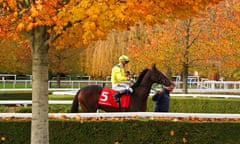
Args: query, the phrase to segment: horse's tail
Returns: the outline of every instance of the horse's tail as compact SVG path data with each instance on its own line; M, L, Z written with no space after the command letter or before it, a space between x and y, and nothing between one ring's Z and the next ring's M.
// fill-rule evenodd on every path
M80 89L76 94L73 100L72 107L71 106L71 111L69 112L73 113L77 113L78 112L79 104L78 100L78 96L80 92Z

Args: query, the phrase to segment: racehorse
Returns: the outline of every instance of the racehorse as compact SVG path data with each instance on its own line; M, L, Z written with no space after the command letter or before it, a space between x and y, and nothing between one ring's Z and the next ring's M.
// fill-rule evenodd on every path
M152 84L155 83L161 84L165 86L169 86L173 82L168 78L161 72L156 68L155 64L153 64L151 68L147 68L142 71L139 76L137 80L131 87L134 91L130 95L129 105L121 110L121 111L132 112L146 112L147 106L147 101L151 88ZM105 99L106 101L105 97L101 98L101 94L103 90L103 89L107 89L99 85L89 85L79 90L75 96L72 105L71 109L71 113L76 113L78 112L79 102L83 113L84 112L95 112L99 109L101 109L105 111L106 112L119 112L119 108L118 107L114 107L107 105L100 105L99 103L99 99ZM108 97L112 98L112 94Z

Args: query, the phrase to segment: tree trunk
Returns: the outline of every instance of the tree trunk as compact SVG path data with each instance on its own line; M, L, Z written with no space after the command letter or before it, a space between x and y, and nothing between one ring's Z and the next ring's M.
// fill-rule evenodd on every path
M61 82L60 77L61 79L61 74L59 73L58 72L56 78L57 84L57 88L60 88L61 86Z
M183 67L182 79L183 85L183 93L186 94L188 93L188 85L187 81L188 75L188 64L185 64L184 62Z
M48 38L47 28L45 27L35 27L31 32L29 36L32 52L32 77L33 82L32 91L32 113L31 134L31 144L47 144L49 143L48 118L48 50L49 46L47 42Z
M212 71L208 73L208 79L210 80L214 80L215 81L219 80L219 73L216 71Z
M184 42L185 40L184 49L184 54L183 69L182 75L183 79L183 93L186 94L188 93L188 85L187 81L188 77L189 61L189 50L191 46L191 43L194 43L192 42L190 42L190 29L192 20L191 18L185 22L185 31L186 33L185 38Z

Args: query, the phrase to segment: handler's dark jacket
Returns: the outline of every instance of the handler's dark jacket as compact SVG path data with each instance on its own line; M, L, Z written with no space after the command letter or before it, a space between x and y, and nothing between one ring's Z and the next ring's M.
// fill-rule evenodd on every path
M156 102L155 104L154 111L155 112L168 112L169 110L169 104L170 98L169 94L170 94L169 90L168 90L164 88L163 89L160 93L158 91L152 98L152 100Z

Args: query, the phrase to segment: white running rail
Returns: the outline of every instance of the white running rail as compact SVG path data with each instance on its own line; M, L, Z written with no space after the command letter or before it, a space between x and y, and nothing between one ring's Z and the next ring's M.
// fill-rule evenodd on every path
M108 118L112 119L113 118L123 118L128 119L135 118L133 119L141 118L145 118L152 119L161 117L162 118L207 118L211 119L212 118L219 118L226 119L226 118L230 119L230 118L234 119L234 118L239 120L240 116L240 114L228 114L202 113L169 113L149 112L118 112L116 113L49 113L49 117L54 118L59 118L63 116L69 118L75 118L79 117L82 118L97 118L101 119ZM20 118L31 118L33 114L29 113L0 113L0 118L7 118L11 117Z

